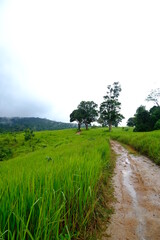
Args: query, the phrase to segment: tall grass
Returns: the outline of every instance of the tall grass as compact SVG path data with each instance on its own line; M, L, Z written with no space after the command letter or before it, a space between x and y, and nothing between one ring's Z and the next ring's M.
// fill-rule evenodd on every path
M93 214L97 200L98 187L98 183L102 175L104 167L110 171L110 155L109 142L103 130L95 129L96 130L83 131L80 135L76 135L74 130L52 131L47 131L36 134L36 138L39 139L38 146L34 152L27 146L19 144L19 150L17 150L17 156L7 161L0 162L0 239L21 239L19 240L28 239L75 239L80 237L82 232L85 232L89 224ZM22 142L22 134L16 138ZM41 147L39 143L43 143Z
M160 165L160 130L156 131L148 132L139 132L125 131L124 132L122 128L113 128L113 131L110 136L111 136L111 138L132 146L139 152L147 156L151 159L158 165Z

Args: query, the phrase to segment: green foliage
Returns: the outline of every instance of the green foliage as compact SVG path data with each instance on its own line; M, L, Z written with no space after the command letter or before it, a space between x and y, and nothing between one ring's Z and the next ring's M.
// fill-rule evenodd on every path
M125 131L129 131L129 128L127 127L122 127L122 130Z
M72 122L77 121L78 125L78 129L80 132L80 128L83 121L84 115L84 113L85 115L84 110L81 109L77 109L73 111L70 115L70 122Z
M156 127L159 127L154 125L158 124L158 120L160 120L160 107L155 106L151 108L149 112L150 112L150 116L151 120L150 119L151 123L151 126L152 130L160 129Z
M154 128L155 130L159 130L160 128L160 119L155 123Z
M24 134L17 134L15 143L13 135L7 135L10 140L8 145L12 147L13 151L15 157L8 161L0 162L0 232L0 239L42 239L46 240L53 239L80 239L81 235L85 236L86 230L94 217L95 207L98 201L99 196L98 191L98 184L101 178L104 167L107 172L107 180L111 169L110 152L108 139L103 129L93 129L89 131L82 131L80 135L75 134L75 130L36 132L32 141L35 147L34 153L30 145L30 141L24 141ZM7 136L0 136L0 141L4 141Z
M13 143L14 145L14 141L13 139L8 136L10 135L3 135L5 136L1 136L0 141L0 161L6 160L12 157L13 156L12 145Z
M104 99L105 101L101 103L100 108L100 119L102 119L104 123L102 124L107 126L109 126L109 130L111 131L111 127L112 125L117 126L122 120L124 118L123 115L120 114L121 104L118 100L119 95L121 91L121 88L119 82L114 82L113 85L114 86L108 85L107 89L108 89L106 94L104 97Z
M88 124L90 124L95 121L97 120L98 113L97 109L98 105L92 101L81 101L79 105L78 104L78 108L81 112L82 110L84 114L83 117L83 122L85 125L87 130L88 128Z
M154 90L151 90L150 94L147 96L146 100L148 101L152 101L157 105L153 107L148 111L145 108L145 106L141 106L137 108L136 112L133 118L129 118L127 124L129 126L135 126L134 132L142 132L151 131L156 129L160 129L159 127L160 113L160 108L158 100L159 100L160 94L160 88L158 88ZM133 124L135 125L132 125L132 121L133 119Z
M24 137L26 142L27 141L33 139L34 135L33 130L29 129L26 129L25 132Z
M3 147L1 144L0 149L0 161L2 161L8 159L12 157L12 152L11 148L8 147L3 145Z
M132 127L136 126L135 125L135 117L130 117L132 118L129 118L127 122L127 126Z
M152 129L151 130L150 118L150 114L145 108L145 106L141 106L136 110L135 119L135 127L134 131L138 132L151 131Z
M87 130L88 128L88 124L90 124L95 121L96 121L96 117L98 116L98 111L95 109L99 106L97 104L92 101L81 101L76 110L73 111L70 115L70 122L77 121L78 123L78 130L80 130L81 124L84 123L86 127Z
M24 133L16 133L4 134L0 135L0 142L1 160L4 160L16 157L20 155L22 156L34 151L46 148L47 146L51 146L56 139L57 138L53 138L54 134L54 132L53 131L53 136L48 134L47 135L47 131L45 132L36 132L34 137L30 140L29 141L25 141L24 137ZM8 151L8 155L7 153Z
M141 107L137 108L136 113L133 118L129 118L128 121L127 125L130 126L132 126L132 121L135 127L134 130L136 132L141 132L150 131L154 130L159 129L158 122L160 118L160 107L155 106L150 109L149 111L147 110L146 110L145 106L139 106Z

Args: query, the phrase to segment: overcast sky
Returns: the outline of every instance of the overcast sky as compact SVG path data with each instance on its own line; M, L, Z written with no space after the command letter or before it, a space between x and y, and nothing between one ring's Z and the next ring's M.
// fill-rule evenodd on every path
M133 116L136 110L141 104L150 107L145 100L151 89L160 88L160 1L135 0L99 1L55 0L0 0L0 116L28 116L43 117L59 121L69 122L69 115L77 106L82 101L92 100L100 105L107 90L107 85L111 84L115 81L119 81L122 88L120 99L122 106L121 112L125 117L124 125L129 117Z

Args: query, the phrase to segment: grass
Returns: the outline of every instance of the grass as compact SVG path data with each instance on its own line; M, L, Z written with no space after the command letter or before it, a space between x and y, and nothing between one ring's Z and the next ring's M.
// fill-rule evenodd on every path
M158 165L160 165L160 130L149 132L134 132L133 133L132 128L125 131L121 128L113 128L113 130L111 134L110 135L112 139L117 140L123 143L127 144L131 146L136 150L142 154L146 155Z
M99 203L103 201L101 190L102 190L102 181L105 185L108 182L113 169L113 163L110 157L109 137L106 136L106 132L102 129L94 129L87 131L82 131L81 135L76 135L74 130L52 131L37 132L32 140L28 141L24 141L24 133L14 135L8 134L1 135L0 140L3 146L6 141L13 155L7 160L0 162L0 239L18 239L22 240L29 239L79 239L84 238L93 223L95 216L98 212Z
M74 129L67 130L36 132L34 138L28 141L24 141L24 133L14 134L4 134L0 135L1 156L0 167L0 240L11 240L18 239L22 240L29 239L40 239L44 240L53 239L97 239L94 230L101 225L103 225L103 218L108 219L112 211L109 204L113 199L113 190L110 183L110 179L114 166L114 160L110 150L109 139L111 138L131 146L139 152L148 156L157 164L160 165L160 131L156 131L145 133L136 133L129 128L113 128L113 132L109 133L108 129L98 128L87 131L83 130L79 136Z

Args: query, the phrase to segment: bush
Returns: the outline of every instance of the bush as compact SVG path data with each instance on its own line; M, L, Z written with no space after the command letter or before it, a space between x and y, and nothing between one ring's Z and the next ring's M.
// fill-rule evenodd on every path
M159 130L160 128L160 119L159 119L154 126L155 131L156 130Z
M125 131L129 131L129 128L127 127L122 127L122 130Z
M2 161L6 159L10 159L8 158L12 157L12 150L9 148L4 146L0 146L0 161Z
M25 131L24 138L25 136L25 141L27 141L33 139L34 135L33 130L29 129L26 129Z

